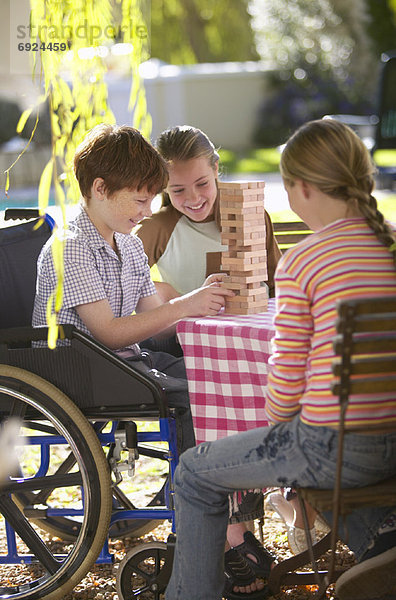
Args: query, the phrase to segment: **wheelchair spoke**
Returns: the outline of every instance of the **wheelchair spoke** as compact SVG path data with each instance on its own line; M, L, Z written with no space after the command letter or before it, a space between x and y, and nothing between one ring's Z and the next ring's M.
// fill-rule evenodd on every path
M76 463L76 459L71 452L69 455L58 468L55 474L56 475L68 473L73 468ZM44 488L36 497L36 503L44 504L53 491L54 488ZM72 483L72 485L76 485L76 483ZM68 481L69 484L69 478Z
M0 497L0 508L2 513L9 523L39 561L50 574L54 574L59 569L59 563L51 553L38 535L11 498L2 494Z
M134 548L125 556L118 569L116 585L120 600L130 600L134 598L139 598L147 600L159 600L165 591L169 576L166 572L166 555L167 551L166 544L155 542L141 544L141 545Z
M82 479L81 474L79 472L65 475L63 474L44 477L34 477L23 480L11 481L2 487L2 493L19 493L37 490L50 490L50 494L55 488L62 488L72 486L77 486L82 484Z

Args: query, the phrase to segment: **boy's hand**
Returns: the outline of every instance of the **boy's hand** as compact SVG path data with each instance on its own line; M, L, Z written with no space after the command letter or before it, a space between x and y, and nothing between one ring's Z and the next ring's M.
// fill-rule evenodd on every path
M225 304L225 298L234 296L234 292L223 287L219 287L219 282L214 282L207 286L198 289L176 299L169 301L172 303L178 303L181 309L182 314L179 318L198 316L215 316Z

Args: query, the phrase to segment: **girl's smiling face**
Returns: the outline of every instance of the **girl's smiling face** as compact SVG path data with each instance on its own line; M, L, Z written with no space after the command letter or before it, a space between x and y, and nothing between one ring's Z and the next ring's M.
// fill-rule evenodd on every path
M193 221L200 222L204 221L213 215L214 205L217 195L217 188L216 183L218 171L218 163L213 169L206 157L199 157L187 160L179 160L171 161L168 166L169 174L169 181L166 190L174 207Z

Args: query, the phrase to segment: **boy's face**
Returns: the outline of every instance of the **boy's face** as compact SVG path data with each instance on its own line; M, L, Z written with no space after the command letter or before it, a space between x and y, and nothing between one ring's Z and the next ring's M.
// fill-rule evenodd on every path
M112 239L114 232L129 234L132 230L142 219L152 215L151 204L155 195L149 192L144 188L139 190L127 188L123 188L115 192L109 197L104 186L103 180L98 179L93 183L91 198L88 204L87 211L91 219L103 237L107 240Z

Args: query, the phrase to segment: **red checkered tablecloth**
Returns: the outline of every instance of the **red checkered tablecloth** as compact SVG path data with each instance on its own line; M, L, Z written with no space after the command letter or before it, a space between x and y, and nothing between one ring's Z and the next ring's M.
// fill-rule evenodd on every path
M275 302L272 298L269 302L268 312L246 316L221 314L215 317L190 318L180 321L177 326L177 334L184 353L187 373L191 406L197 443L214 440L232 434L268 424L264 414L264 390L267 383L267 363L271 353L270 342L274 334L273 321L275 310Z

